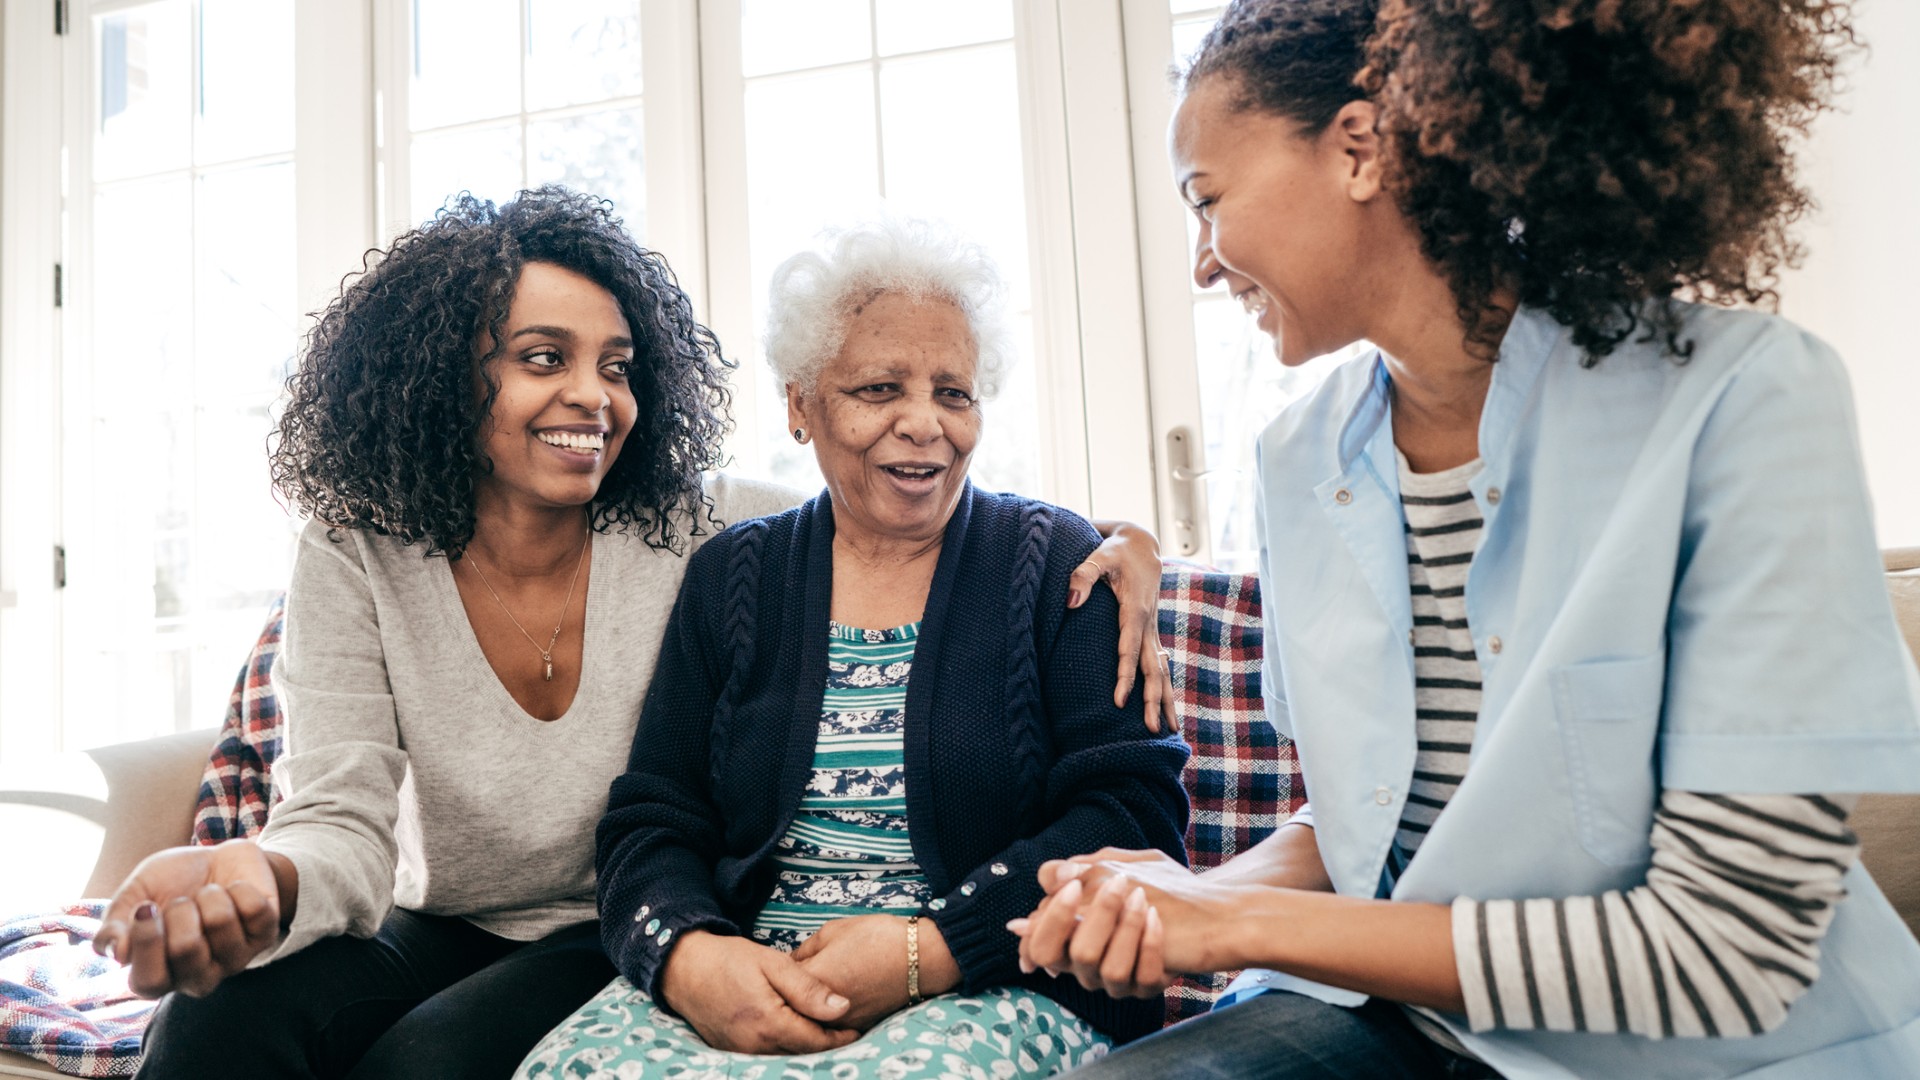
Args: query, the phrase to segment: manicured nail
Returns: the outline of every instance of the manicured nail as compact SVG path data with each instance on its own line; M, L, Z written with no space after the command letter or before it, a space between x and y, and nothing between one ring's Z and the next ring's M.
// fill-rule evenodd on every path
M1068 608L1075 608L1081 605L1084 600L1084 594L1077 588L1070 592L1067 604Z
M1087 864L1072 862L1068 862L1061 865L1056 872L1056 879L1063 879L1071 880L1077 878L1087 868Z
M1083 881L1076 876L1057 894L1060 902L1070 905L1078 901L1083 891Z
M1025 917L1020 917L1009 920L1006 924L1006 929L1010 932L1017 935L1024 936L1030 924L1030 920Z
M1018 961L1018 965L1023 974L1032 974L1035 969L1032 963L1025 956L1021 956Z
M1115 875L1102 884L1098 891L1098 895L1117 895L1124 887L1127 880L1119 875Z
M1143 887L1136 886L1129 895L1126 902L1126 909L1131 913L1138 913L1147 906L1146 895Z
M114 942L110 939L96 939L94 943L97 953L111 961L117 961Z
M143 903L137 907L134 916L137 921L151 921L157 913L157 906L151 901Z
M848 1004L848 999L836 993L830 993L827 997L827 1002L831 1008L838 1009L844 1009Z

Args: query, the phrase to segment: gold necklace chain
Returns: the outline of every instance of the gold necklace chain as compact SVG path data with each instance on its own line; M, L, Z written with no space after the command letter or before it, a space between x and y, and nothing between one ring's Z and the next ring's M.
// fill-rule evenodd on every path
M590 527L582 545L557 624L545 648L541 647L537 641L518 621L488 580L474 551L470 547L465 554L471 559L475 571L484 586L512 623L534 647L540 654L545 666L545 681L553 681L553 648L563 627L577 581L592 534Z

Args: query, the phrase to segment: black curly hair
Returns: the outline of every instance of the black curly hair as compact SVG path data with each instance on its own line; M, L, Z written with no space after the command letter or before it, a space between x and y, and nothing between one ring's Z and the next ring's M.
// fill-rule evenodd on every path
M1349 100L1372 100L1378 107L1391 193L1421 235L1423 253L1445 273L1473 352L1492 358L1508 317L1492 298L1505 289L1569 327L1590 365L1642 328L1683 359L1691 346L1679 339L1679 310L1667 298L1774 306L1778 273L1802 255L1788 230L1813 204L1795 176L1794 144L1831 99L1840 66L1855 45L1849 3L1813 0L1235 0L1198 48L1182 78L1187 89L1215 73L1235 80L1237 106L1278 114L1320 131Z
M549 185L521 193L500 206L462 192L423 225L368 256L363 270L344 281L340 295L319 313L287 387L290 398L269 446L273 484L292 505L331 528L370 530L457 560L475 534L475 479L493 468L479 448L479 436L498 389L489 379L484 393L476 396L474 375L503 348L504 326L522 267L531 261L555 264L590 278L614 296L630 328L636 355L628 376L638 407L636 423L590 507L595 530L634 528L651 547L685 550L675 514L685 511L697 536L714 508L702 489L701 472L719 465L729 423L727 373L732 367L712 333L699 323L664 258L636 244L606 201ZM476 355L481 341L491 342L489 353Z

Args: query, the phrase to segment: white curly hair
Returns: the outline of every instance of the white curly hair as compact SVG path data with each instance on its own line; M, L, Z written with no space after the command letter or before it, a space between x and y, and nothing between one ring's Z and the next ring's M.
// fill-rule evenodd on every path
M935 297L954 303L967 320L976 348L975 398L993 398L1013 357L1005 315L1005 287L994 260L978 244L964 240L943 224L923 219L886 216L821 233L819 246L786 259L773 273L763 354L779 381L812 392L823 369L844 344L848 322L855 308L881 292L902 292L916 299Z

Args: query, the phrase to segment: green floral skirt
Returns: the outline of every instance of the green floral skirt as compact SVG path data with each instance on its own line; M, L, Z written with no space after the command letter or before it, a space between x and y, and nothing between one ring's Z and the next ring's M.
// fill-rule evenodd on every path
M944 994L888 1017L855 1042L838 1050L790 1057L749 1055L711 1049L690 1025L660 1007L620 977L538 1044L516 1072L516 1080L901 1080L998 1080L1052 1076L1105 1055L1112 1042L1051 999L1018 988L995 988L976 995Z

